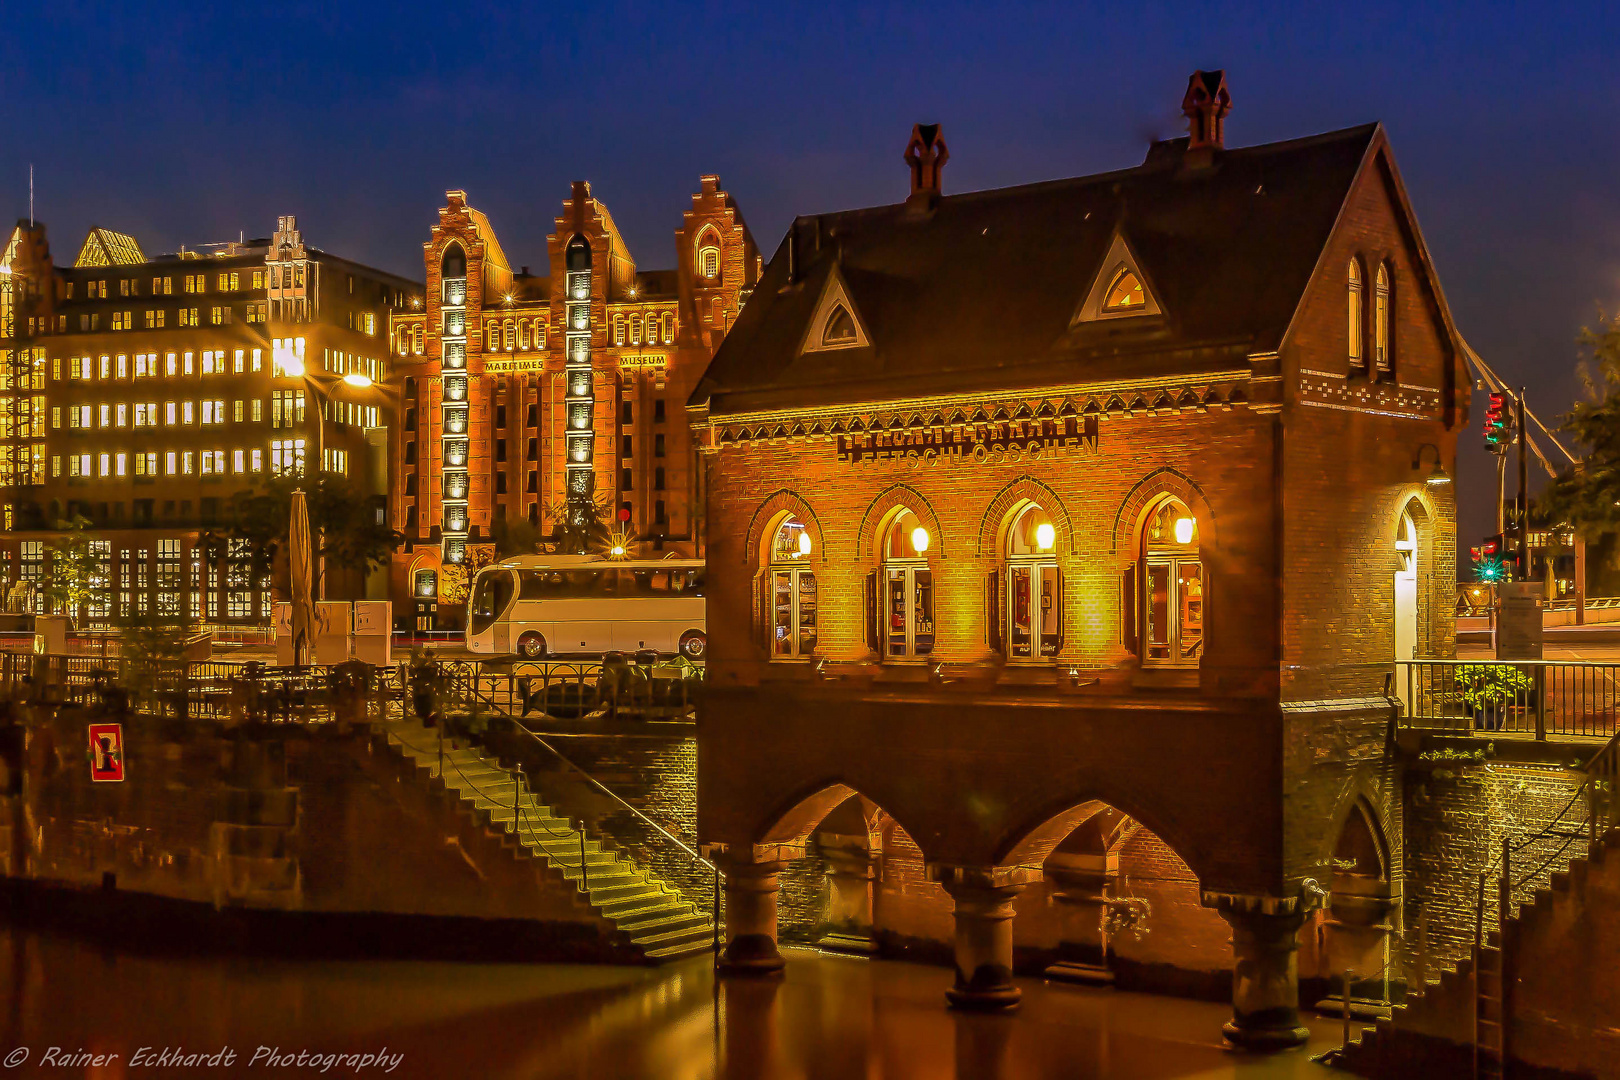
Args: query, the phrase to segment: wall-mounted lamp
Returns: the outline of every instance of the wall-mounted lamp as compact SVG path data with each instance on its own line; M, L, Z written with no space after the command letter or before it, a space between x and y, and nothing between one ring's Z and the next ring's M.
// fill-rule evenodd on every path
M1035 537L1038 550L1043 551L1051 551L1055 543L1055 528L1050 522L1042 522L1036 526Z
M922 526L918 526L911 532L911 538L913 549L920 555L926 553L929 543L929 536L926 530Z
M1451 479L1444 469L1440 450L1434 443L1420 444L1415 453L1411 468L1415 472L1419 472L1422 467L1423 450L1427 449L1434 451L1435 462L1432 470L1425 478L1426 483L1432 485L1442 485L1451 483Z

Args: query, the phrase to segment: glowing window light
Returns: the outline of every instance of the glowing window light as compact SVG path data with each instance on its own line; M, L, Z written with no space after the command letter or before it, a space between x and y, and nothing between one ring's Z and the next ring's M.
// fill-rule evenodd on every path
M798 539L798 551L801 556L809 556L812 549L812 541L808 532L800 532Z
M1039 550L1048 551L1053 548L1055 541L1055 528L1050 522L1041 522L1036 529L1036 542Z
M1189 544L1193 538L1195 526L1195 520L1190 517L1181 517L1174 522L1174 533L1175 541L1179 544Z
M914 550L920 555L927 551L930 539L926 529L919 525L911 532L911 541Z

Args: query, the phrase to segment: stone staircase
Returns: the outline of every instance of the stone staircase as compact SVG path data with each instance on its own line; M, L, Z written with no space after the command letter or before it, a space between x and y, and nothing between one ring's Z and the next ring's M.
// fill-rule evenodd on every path
M1617 1007L1602 995L1581 995L1595 1007L1573 1016L1565 1009L1556 983L1567 977L1570 985L1582 985L1583 963L1598 966L1600 981L1609 982L1612 944L1597 950L1591 928L1614 924L1620 888L1620 829L1611 829L1590 845L1588 855L1551 874L1550 884L1509 916L1506 931L1517 959L1508 1016L1503 1017L1503 949L1500 933L1490 930L1480 951L1480 979L1476 988L1472 956L1442 973L1440 980L1408 994L1407 1000L1335 1055L1332 1064L1369 1078L1474 1074L1474 1038L1479 1038L1478 1077L1499 1077L1505 1074L1499 1056L1505 1026L1509 1058L1559 1076L1564 1056L1581 1063L1595 1051L1580 1031L1616 1031ZM1592 1074L1582 1067L1579 1075L1616 1075L1608 1067ZM1577 951L1573 957L1559 957L1560 946Z
M527 788L520 774L506 769L479 749L447 740L443 754L445 787L492 827L516 841L520 857L538 857L587 895L591 908L611 922L651 962L664 962L707 951L712 947L713 926L709 917L656 876L620 853L605 849L599 841L583 835ZM380 725L389 743L431 779L439 779L439 732L411 718Z

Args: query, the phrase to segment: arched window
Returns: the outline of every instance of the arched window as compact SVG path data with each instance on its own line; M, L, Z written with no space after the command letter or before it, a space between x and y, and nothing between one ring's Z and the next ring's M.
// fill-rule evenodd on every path
M826 322L822 340L824 346L844 345L854 343L857 339L856 329L852 316L846 307L840 304L836 308Z
M514 351L516 344L516 329L513 320L506 320L504 327L505 350L510 351Z
M676 317L674 313L670 312L665 315L663 322L663 340L664 344L672 344L674 339Z
M441 264L441 275L443 279L463 278L467 277L467 270L465 253L459 244L452 243L445 250Z
M898 659L927 656L931 653L935 638L934 597L931 572L925 556L932 539L915 514L908 509L900 509L892 517L884 533L880 554L882 561L880 604L876 613L881 652L885 658Z
M518 345L520 350L524 351L528 351L530 346L530 325L528 320L520 320L518 324Z
M711 227L703 231L697 242L697 265L700 276L706 279L719 279L721 250L718 236Z
M1122 268L1116 274L1105 295L1102 310L1106 312L1127 311L1145 306L1146 301L1144 288L1138 276L1128 268Z
M491 320L486 326L486 351L491 352L499 351L499 324Z
M1141 590L1142 663L1146 666L1197 666L1202 656L1204 641L1204 590L1197 521L1184 504L1170 496L1151 509L1143 529L1140 572Z
M769 647L771 659L788 659L810 656L817 639L817 595L815 575L808 565L812 544L803 522L788 514L773 533L768 555L768 579L770 614L768 622L770 636Z
M642 321L641 316L639 314L630 316L630 338L631 344L639 345L641 341L641 335Z
M612 326L613 330L613 338L615 346L623 346L625 343L626 321L623 316L616 314L613 318Z
M1379 264L1375 284L1374 311L1374 356L1378 371L1387 372L1391 370L1391 357L1389 343L1389 328L1390 280L1387 265Z
M1009 659L1030 660L1055 657L1060 650L1062 639L1062 576L1056 562L1056 532L1048 514L1032 502L1019 510L1007 532L1005 555L1006 645Z
M1394 579L1394 654L1396 660L1412 660L1416 656L1418 636L1418 535L1412 513L1408 510L1402 514L1398 524L1394 547L1396 555L1396 567Z
M1359 260L1351 259L1348 270L1348 284L1347 341L1349 366L1353 372L1364 365L1363 341L1364 337L1363 326L1364 301L1362 272Z

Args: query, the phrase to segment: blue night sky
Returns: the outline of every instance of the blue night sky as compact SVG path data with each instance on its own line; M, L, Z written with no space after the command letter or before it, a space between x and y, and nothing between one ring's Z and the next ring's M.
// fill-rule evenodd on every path
M1620 148L1615 118L1620 5L1426 4L1153 5L856 5L524 5L439 4L101 7L70 3L9 7L0 41L0 213L27 215L27 163L36 165L36 214L49 225L57 261L69 261L92 223L133 233L148 252L269 233L278 214L294 213L314 245L421 279L421 248L446 188L459 187L492 218L512 263L543 264L543 241L573 178L590 179L645 269L673 264L672 234L701 173L718 172L768 252L794 215L902 199L908 182L899 156L914 121L941 121L952 151L946 190L959 192L1135 165L1150 138L1182 133L1179 100L1193 68L1225 67L1234 99L1227 140L1237 146L1383 120L1463 334L1550 419L1576 394L1574 335L1604 307L1620 306ZM1463 546L1486 527L1491 479L1476 436L1465 435Z

